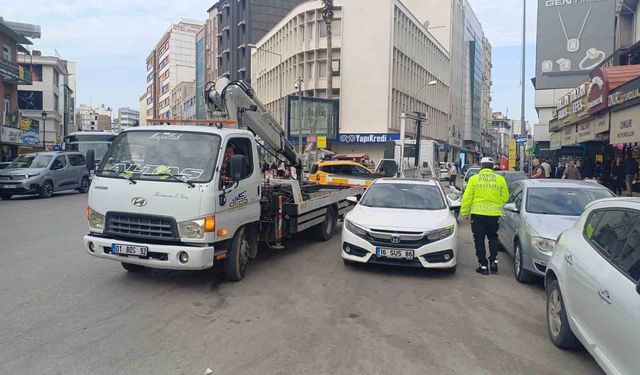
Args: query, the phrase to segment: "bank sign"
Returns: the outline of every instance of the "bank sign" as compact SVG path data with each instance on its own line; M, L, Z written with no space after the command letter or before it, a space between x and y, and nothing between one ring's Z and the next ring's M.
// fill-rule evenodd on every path
M383 144L389 141L396 140L400 140L400 133L341 133L337 138L337 144Z

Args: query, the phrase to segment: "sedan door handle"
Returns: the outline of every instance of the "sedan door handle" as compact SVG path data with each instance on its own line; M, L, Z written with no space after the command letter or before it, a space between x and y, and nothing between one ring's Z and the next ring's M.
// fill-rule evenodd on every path
M569 265L573 265L573 258L571 254L565 254L565 260Z
M599 289L598 292L598 294L603 301L608 304L611 304L612 302L608 291L603 289Z

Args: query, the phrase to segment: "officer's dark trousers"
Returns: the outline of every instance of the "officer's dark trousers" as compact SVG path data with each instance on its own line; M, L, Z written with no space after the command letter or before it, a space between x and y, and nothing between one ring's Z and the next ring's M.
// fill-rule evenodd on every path
M471 215L471 224L478 263L481 265L487 266L486 250L485 243L485 237L488 238L490 255L489 261L493 262L497 257L498 249L499 245L497 232L499 227L499 217L476 215Z

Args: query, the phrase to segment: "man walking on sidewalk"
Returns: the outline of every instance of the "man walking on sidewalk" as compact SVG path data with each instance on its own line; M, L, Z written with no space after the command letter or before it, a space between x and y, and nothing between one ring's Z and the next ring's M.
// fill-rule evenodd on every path
M633 181L638 177L639 169L638 163L633 158L631 152L627 152L627 157L624 163L625 178L627 193L629 196L633 196Z
M488 276L489 272L486 254L485 237L488 238L490 254L489 259L491 272L498 273L497 255L499 243L498 238L499 218L502 214L503 207L509 198L508 186L504 177L493 172L494 160L485 156L481 161L481 171L470 178L466 187L461 204L461 215L467 220L471 217L471 225L479 267L475 271Z

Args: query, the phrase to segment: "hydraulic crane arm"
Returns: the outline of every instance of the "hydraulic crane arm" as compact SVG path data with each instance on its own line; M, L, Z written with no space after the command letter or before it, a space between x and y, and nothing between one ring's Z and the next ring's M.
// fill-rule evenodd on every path
M210 117L217 118L223 118L229 120L235 120L239 128L246 128L256 135L267 145L285 158L294 167L300 171L302 167L302 162L294 147L288 142L285 132L276 119L256 96L252 88L245 81L230 81L225 78L221 78L204 91Z

